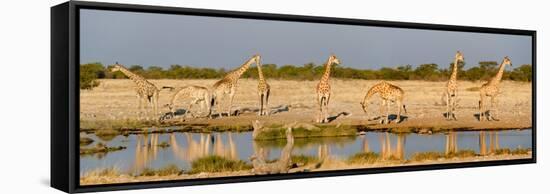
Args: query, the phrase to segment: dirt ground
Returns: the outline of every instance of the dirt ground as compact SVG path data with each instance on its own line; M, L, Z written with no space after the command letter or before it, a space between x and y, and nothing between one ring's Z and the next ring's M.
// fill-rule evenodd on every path
M328 125L364 125L374 129L380 128L421 127L456 129L500 129L529 128L533 125L531 120L532 108L531 83L507 81L501 82L501 93L498 98L498 111L495 115L500 121L480 122L476 116L478 109L479 93L475 88L482 85L482 82L475 82L459 81L458 106L456 113L457 121L447 121L443 115L445 108L442 97L445 88L446 82L410 81L388 81L400 87L406 92L404 102L408 112L402 114L406 119L398 124L381 125L378 120L369 120L359 104L369 88L379 81L369 80L349 80L331 79L332 93L329 105L329 113L334 119ZM271 95L269 99L269 104L272 114L268 116L257 116L257 111L259 100L257 93L257 79L240 79L232 110L241 110L241 114L237 116L210 119L204 118L186 118L183 124L234 125L251 125L252 121L257 120L267 124L283 124L293 122L314 123L317 110L315 87L319 81L267 80L271 87ZM100 80L101 84L92 90L81 90L80 120L98 122L122 120L156 120L169 110L162 106L168 103L175 91L162 90L160 94L159 107L159 112L154 116L138 109L134 83L130 79L110 80ZM206 80L150 80L160 88L164 86L179 87L190 85L211 87L217 80L212 79ZM380 98L376 96L370 101L374 103L369 106L370 117L380 115ZM186 108L189 100L181 99L178 108ZM190 110L197 114L201 111L198 105ZM396 106L392 105L391 115L396 113Z

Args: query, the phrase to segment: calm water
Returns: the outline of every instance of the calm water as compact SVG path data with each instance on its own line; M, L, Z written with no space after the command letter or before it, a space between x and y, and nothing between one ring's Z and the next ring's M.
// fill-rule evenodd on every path
M192 133L180 133L119 136L101 139L92 134L81 134L82 137L92 138L95 142L87 146L95 146L96 143L100 142L109 146L124 146L128 149L108 153L103 155L86 155L80 157L80 173L90 170L114 167L125 172L139 173L143 168L160 168L174 164L185 170L190 168L191 161L207 155L217 155L246 161L255 151L262 150L267 154L269 159L276 159L280 154L281 149L285 146L286 141L252 141L252 132L240 133L232 133L227 132L210 134ZM354 154L364 152L376 152L382 155L389 154L399 158L408 158L413 154L419 152L434 151L441 152L468 149L483 154L499 148L531 148L531 130L509 130L511 131L488 132L454 132L447 134L435 134L431 135L409 134L400 135L388 133L370 132L363 136L349 137L317 138L295 139L293 155L302 154L317 157L325 155L335 158L345 159ZM169 147L163 148L155 146L163 142L170 143Z

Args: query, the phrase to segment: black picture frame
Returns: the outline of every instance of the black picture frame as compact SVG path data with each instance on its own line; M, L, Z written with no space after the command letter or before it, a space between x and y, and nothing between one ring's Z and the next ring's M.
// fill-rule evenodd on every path
M526 30L477 27L416 23L339 18L278 14L276 14L185 8L139 5L76 1L70 1L51 7L51 186L67 193L151 188L243 182L336 176L414 171L474 167L536 163L537 148L536 143L536 52L536 31ZM79 152L77 142L79 138L79 83L79 9L91 9L157 13L238 18L303 22L388 27L449 31L523 35L532 36L532 92L532 144L532 158L501 161L491 161L425 165L360 169L273 175L231 177L134 183L82 186L78 184L79 173L78 162Z

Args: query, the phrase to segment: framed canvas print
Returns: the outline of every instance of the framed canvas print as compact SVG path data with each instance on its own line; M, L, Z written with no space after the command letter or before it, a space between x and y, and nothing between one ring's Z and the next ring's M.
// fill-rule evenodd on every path
M258 13L90 2L71 1L51 8L52 46L51 64L52 110L51 142L52 186L67 192L81 192L300 178L529 163L536 162L536 86L536 31L503 29Z

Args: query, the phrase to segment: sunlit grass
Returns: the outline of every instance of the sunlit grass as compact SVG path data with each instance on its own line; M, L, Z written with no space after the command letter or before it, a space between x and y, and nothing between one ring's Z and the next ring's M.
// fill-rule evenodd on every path
M178 167L177 165L171 164L159 169L157 169L145 168L140 174L140 176L164 176L175 175L179 175L183 174L183 170Z
M379 154L374 152L368 152L364 153L358 153L348 157L347 162L351 164L372 164L378 162L376 161L380 161L381 158Z
M235 171L248 170L252 168L252 166L241 160L234 160L218 156L207 156L195 160L191 163L192 169L188 172L192 174L204 172L218 172Z

